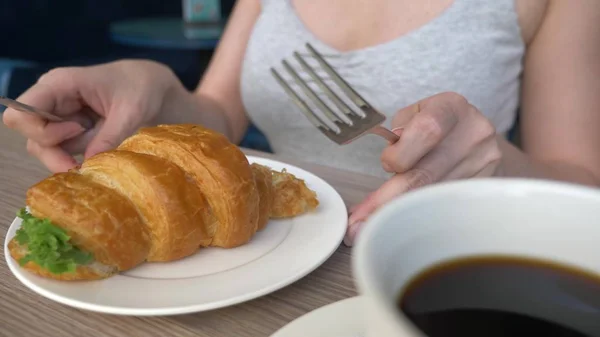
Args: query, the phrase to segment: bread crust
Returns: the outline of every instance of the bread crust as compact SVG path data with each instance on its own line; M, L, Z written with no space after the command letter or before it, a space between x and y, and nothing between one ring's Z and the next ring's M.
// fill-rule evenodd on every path
M32 215L38 218L47 218L54 224L64 229L71 238L72 244L84 251L92 253L95 260L107 266L114 266L119 271L124 271L132 268L146 260L150 247L149 235L135 208L129 200L116 192L92 181L89 178L73 172L64 172L55 174L41 181L30 188L27 192L26 200Z
M272 176L271 169L265 166L255 163L251 165L252 172L253 171L259 195L259 209L258 230L264 229L267 225L269 221L273 202L273 197Z
M208 205L203 195L198 187L180 167L161 158L149 155L127 151L108 151L89 158L79 167L79 173L90 178L90 180L107 187L128 198L137 209L150 235L151 241L151 247L146 261L153 262L168 262L186 257L194 253L202 246L209 246L212 236L208 233L205 222L210 220Z
M232 248L248 243L258 228L259 208L259 195L252 171L246 157L238 147L228 141L226 137L216 132L198 125L161 125L156 127L142 128L134 135L124 141L117 149L148 154L163 158L177 165L193 177L209 204L216 221L211 227L215 229L211 245L226 248Z

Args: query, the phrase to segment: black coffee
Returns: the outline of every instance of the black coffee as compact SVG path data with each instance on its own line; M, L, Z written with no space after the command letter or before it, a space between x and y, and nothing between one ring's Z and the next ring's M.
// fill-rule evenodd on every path
M563 337L600 336L600 279L592 275L576 269L542 261L519 258L495 256L459 259L440 264L423 272L413 279L400 295L398 301L398 307L426 336L461 337L532 336L548 337L559 336Z

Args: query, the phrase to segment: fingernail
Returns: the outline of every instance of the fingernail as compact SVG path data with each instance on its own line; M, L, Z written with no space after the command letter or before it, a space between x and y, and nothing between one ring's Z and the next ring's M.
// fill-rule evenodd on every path
M402 132L404 129L404 127L395 127L397 128L392 128L394 129L390 130L398 136L401 136Z
M86 130L80 125L78 123L76 127L75 125L70 133L69 131L67 138L71 138L76 136L84 132Z
M356 213L351 213L348 219L349 227L352 227L358 219L357 218Z
M344 236L343 244L348 247L351 247L352 245L351 239L349 237L347 233L345 237Z
M352 227L348 227L343 242L347 247L351 247L353 243L353 229Z
M343 240L343 244L348 247L352 246L352 243L351 232L354 225L354 222L350 220L351 218L348 219L348 224L346 232Z
M364 224L361 220L349 226L344 239L344 244L349 247L352 246L358 233L360 229Z

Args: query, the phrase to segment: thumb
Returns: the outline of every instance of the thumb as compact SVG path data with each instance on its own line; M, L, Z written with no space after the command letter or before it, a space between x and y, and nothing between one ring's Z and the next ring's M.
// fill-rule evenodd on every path
M381 187L369 195L363 202L356 206L349 218L349 226L351 227L356 223L366 220L372 213L385 204L391 201L400 195L418 188L428 185L437 180L431 177L435 177L430 171L424 168L415 168L403 173L394 175L394 176L381 185Z
M350 227L359 222L364 221L377 209L382 205L393 199L407 189L406 179L401 175L395 175L383 184L377 190L372 193L356 206L349 218L348 222Z
M127 108L109 113L105 120L101 121L97 124L97 132L89 144L84 154L84 158L88 158L99 153L114 149L125 139L135 132L139 126L140 123L137 121L136 114L131 114L132 110Z

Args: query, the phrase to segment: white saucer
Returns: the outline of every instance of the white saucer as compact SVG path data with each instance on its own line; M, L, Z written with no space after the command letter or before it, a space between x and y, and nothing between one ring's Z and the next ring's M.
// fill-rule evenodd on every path
M285 326L270 337L363 337L365 327L364 314L364 304L363 297L359 296L339 301L325 306L308 313L298 318Z
M347 210L341 197L331 186L317 176L294 166L271 160L248 156L249 162L256 162L270 167L275 170L285 169L305 181L308 187L316 192L320 203L316 211L292 219L272 221L247 244L234 249L206 248L183 260L167 263L145 263L134 269L104 280L84 282L62 282L39 277L19 267L18 263L11 258L6 246L22 223L19 218L15 219L10 227L5 240L5 254L8 265L13 274L26 286L37 293L52 300L81 309L121 315L170 315L204 311L233 305L265 295L291 284L317 268L332 255L342 241L347 225Z

